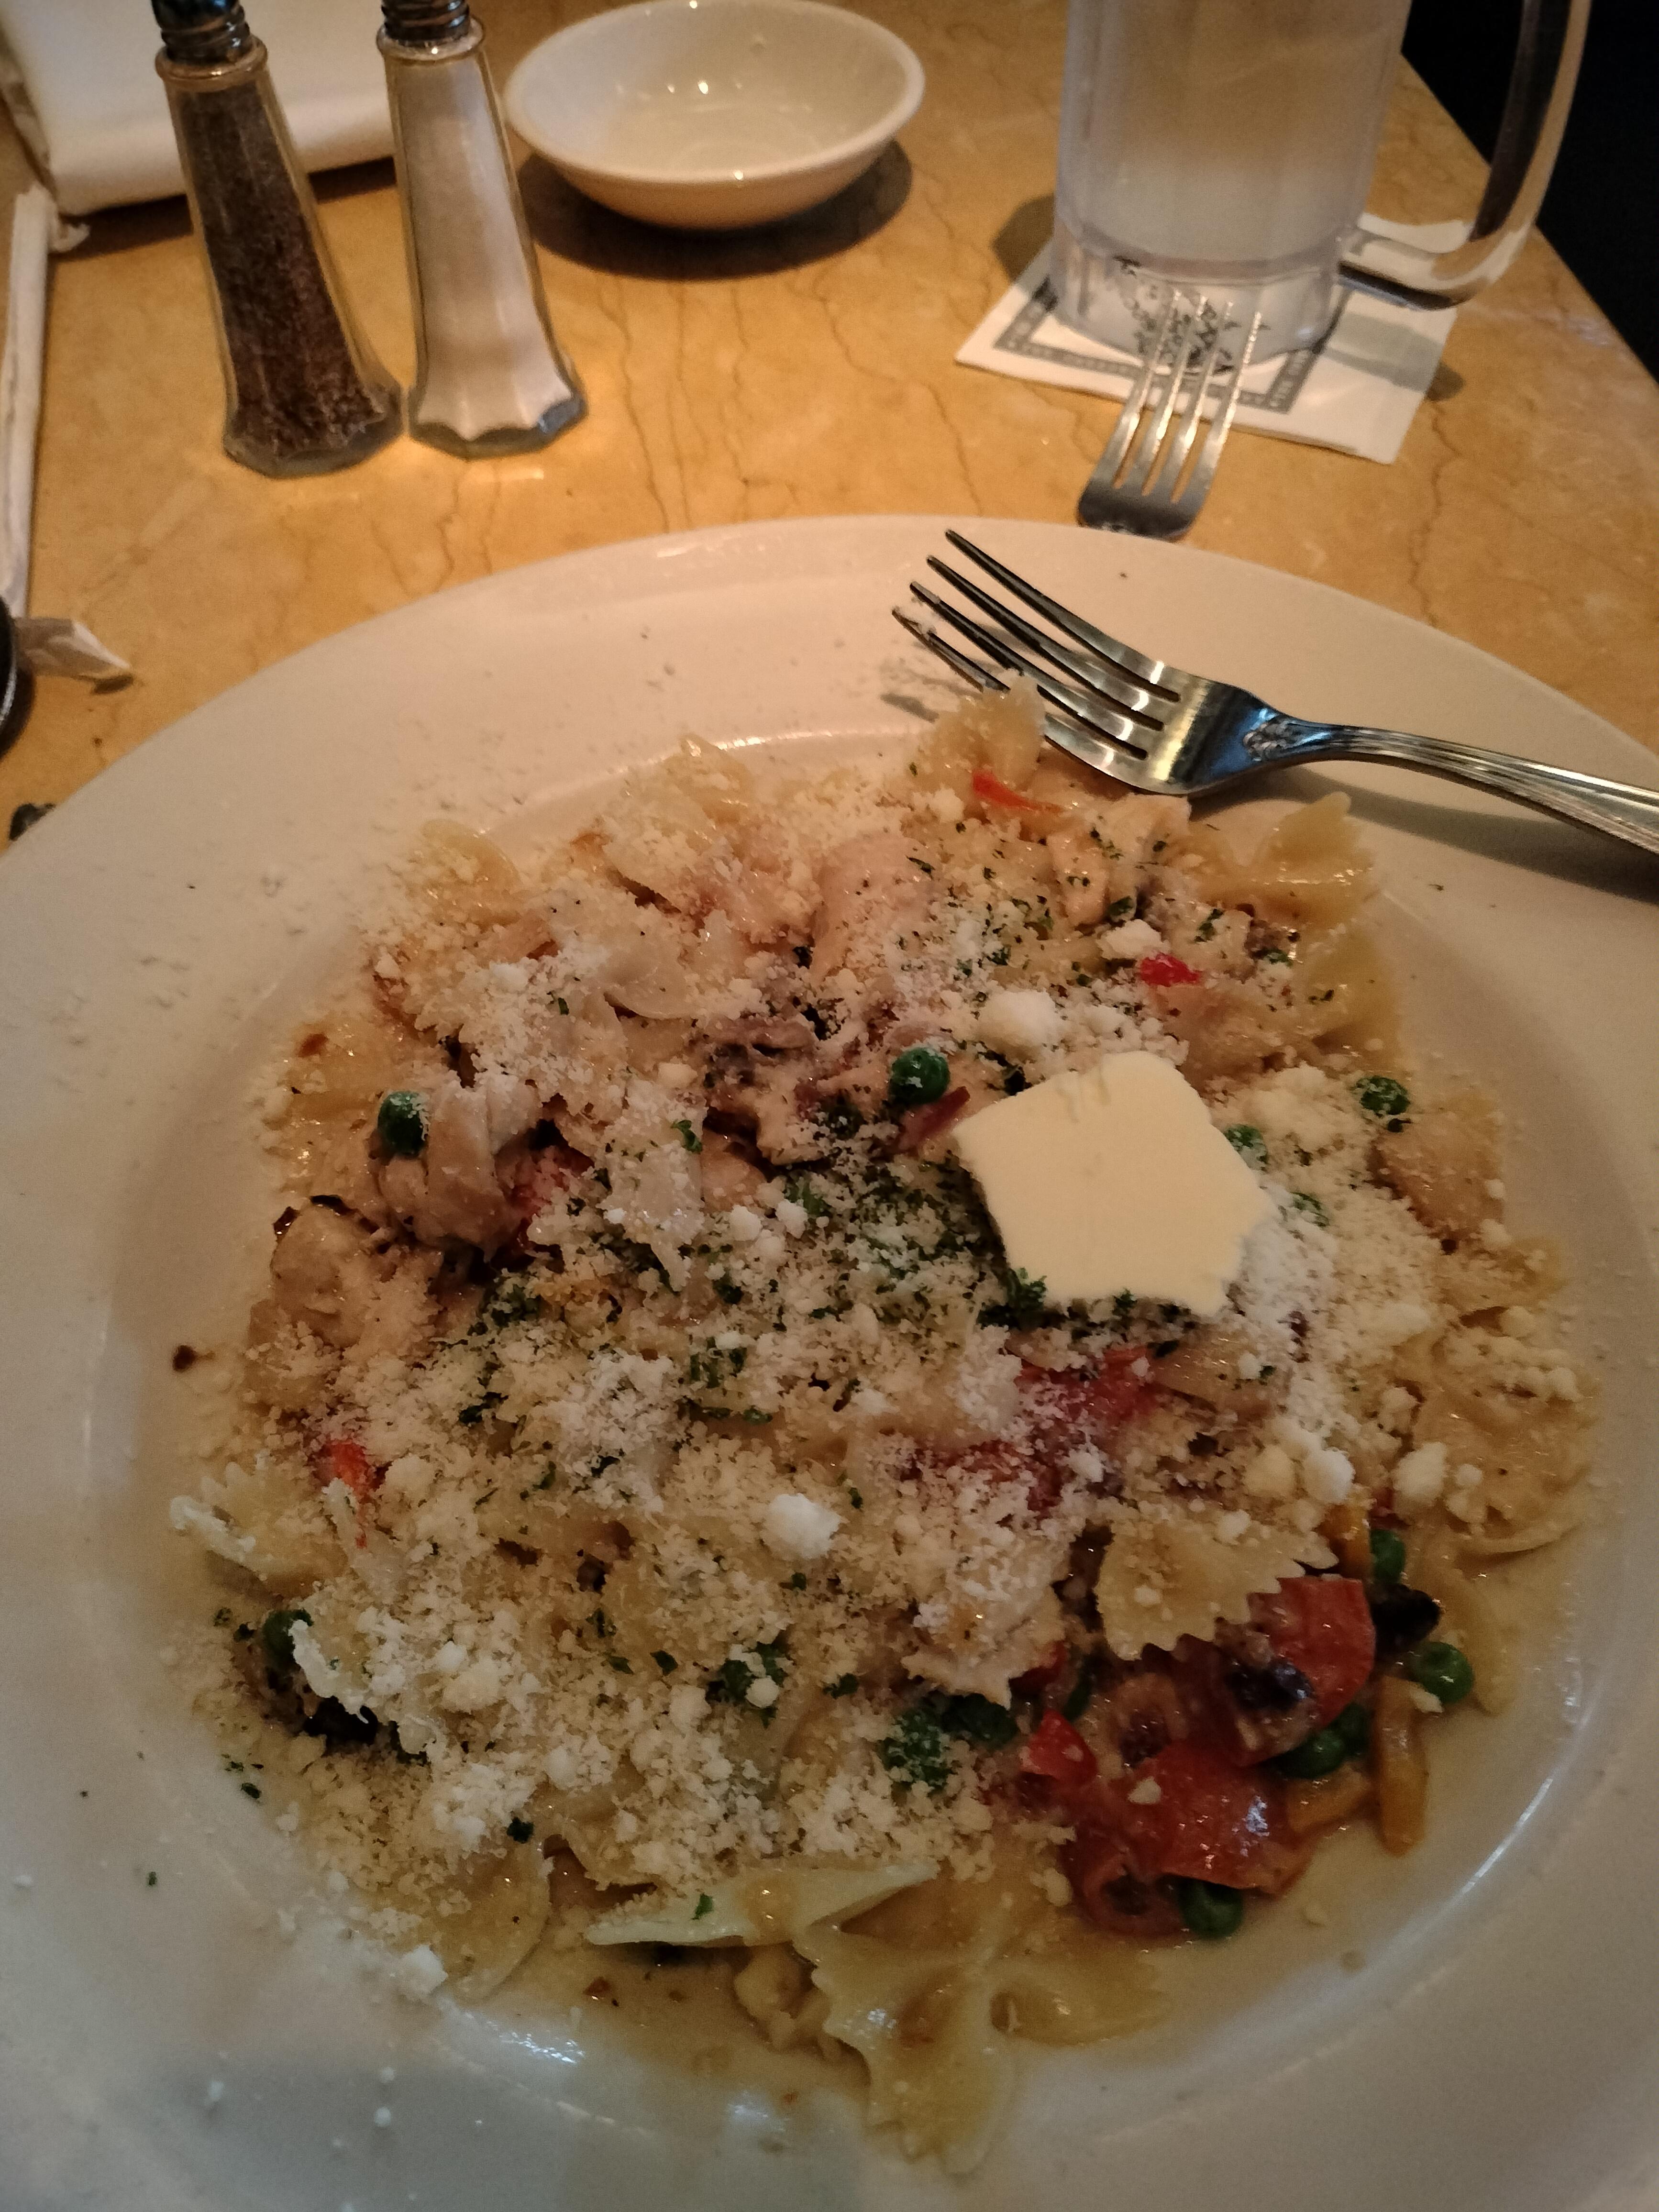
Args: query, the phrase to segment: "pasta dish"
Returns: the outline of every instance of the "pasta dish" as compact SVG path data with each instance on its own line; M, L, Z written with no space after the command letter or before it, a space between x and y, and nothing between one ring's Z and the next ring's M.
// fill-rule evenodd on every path
M1485 1097L1415 1069L1363 920L1369 864L1339 797L1290 812L1248 854L1176 799L1126 793L1043 748L1030 700L965 704L900 765L797 781L693 745L623 787L573 843L532 872L453 823L429 829L349 989L295 1039L264 1108L287 1195L225 1413L173 1523L215 1555L220 1601L185 1665L240 1784L307 1846L410 1990L477 2002L540 1950L606 1964L711 1950L763 2039L863 2065L872 2119L963 2172L984 2153L1010 2093L1012 2044L1092 2042L1154 2018L1161 1947L1222 1940L1293 1887L1325 1833L1357 1820L1404 1852L1427 1818L1426 1741L1453 1707L1503 1709L1512 1668L1493 1573L1573 1525L1589 1387L1551 1333L1552 1253L1505 1225L1498 1115Z

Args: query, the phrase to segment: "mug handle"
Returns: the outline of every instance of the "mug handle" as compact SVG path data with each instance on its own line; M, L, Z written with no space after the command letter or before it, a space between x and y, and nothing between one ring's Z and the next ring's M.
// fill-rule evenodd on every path
M1486 191L1467 241L1435 255L1389 241L1389 256L1423 264L1403 279L1382 268L1345 259L1339 266L1339 281L1349 288L1414 307L1442 307L1467 301L1505 272L1528 236L1549 181L1571 107L1589 18L1590 0L1524 0L1520 37Z

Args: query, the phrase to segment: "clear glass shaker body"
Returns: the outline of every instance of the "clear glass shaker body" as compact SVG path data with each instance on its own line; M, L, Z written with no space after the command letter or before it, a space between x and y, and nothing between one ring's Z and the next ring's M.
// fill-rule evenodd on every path
M378 38L386 71L416 337L417 368L407 409L410 434L464 459L539 448L584 416L586 401L556 339L483 50L483 29L462 6L439 0L386 0L386 26ZM451 35L420 37L458 21Z
M232 459L264 474L283 477L327 472L360 461L398 434L402 426L399 388L378 360L350 312L270 77L264 49L233 5L189 10L176 1L160 15L167 45L155 64L167 93L195 230L204 258L228 403L222 444Z

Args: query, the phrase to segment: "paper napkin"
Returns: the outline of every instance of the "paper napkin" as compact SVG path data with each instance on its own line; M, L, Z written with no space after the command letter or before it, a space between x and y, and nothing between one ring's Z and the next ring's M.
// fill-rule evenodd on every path
M66 617L31 617L27 616L36 449L40 404L49 254L78 244L86 232L63 225L45 188L35 184L18 196L13 206L3 351L0 353L0 595L12 616L21 654L35 672L69 675L100 684L130 674L128 664L101 644L82 623Z
M1431 380L1455 318L1455 309L1415 310L1347 290L1332 330L1319 345L1250 368L1243 382L1233 428L1331 447L1386 464L1395 459L1416 409ZM1127 396L1141 369L1140 361L1069 329L1056 318L1046 246L974 331L956 356L957 362L1013 376L1121 398ZM1436 253L1463 240L1467 224L1402 226L1366 215L1363 226L1376 237Z
M146 0L0 0L0 91L65 214L83 214L102 207L177 194L184 188L164 90L153 66L161 40ZM250 24L269 48L274 82L301 158L312 171L385 156L392 149L383 66L374 40L381 18L379 0L252 0Z

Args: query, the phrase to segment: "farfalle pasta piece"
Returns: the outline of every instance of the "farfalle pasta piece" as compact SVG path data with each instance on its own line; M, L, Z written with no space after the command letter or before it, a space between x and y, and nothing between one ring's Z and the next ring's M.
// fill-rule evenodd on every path
M657 1942L680 1945L768 1945L787 1941L799 1945L817 1923L844 1918L868 1910L896 1893L934 1878L939 1868L926 1861L881 1867L787 1864L722 1881L695 1896L620 1908L590 1924L586 1939L595 1944Z
M1135 1658L1146 1645L1170 1650L1184 1636L1209 1640L1218 1622L1242 1623L1249 1618L1249 1600L1303 1574L1304 1565L1328 1565L1332 1554L1319 1536L1301 1538L1256 1524L1230 1533L1218 1527L1216 1516L1189 1516L1176 1509L1162 1516L1144 1511L1115 1518L1095 1590L1103 1627L1109 1648L1121 1658Z
M830 1998L823 2032L858 2051L870 2072L870 2120L896 2126L908 2156L935 2153L948 2174L964 2175L980 2163L1000 2127L1014 2081L1012 2035L1052 2043L1096 2040L1150 2025L1162 2009L1152 1973L1144 1958L1063 1918L1032 1881L1035 1869L1020 1851L1004 1850L989 1884L936 1881L892 1900L853 1927L826 1922L807 1930L797 1946L814 1963L813 1983Z

